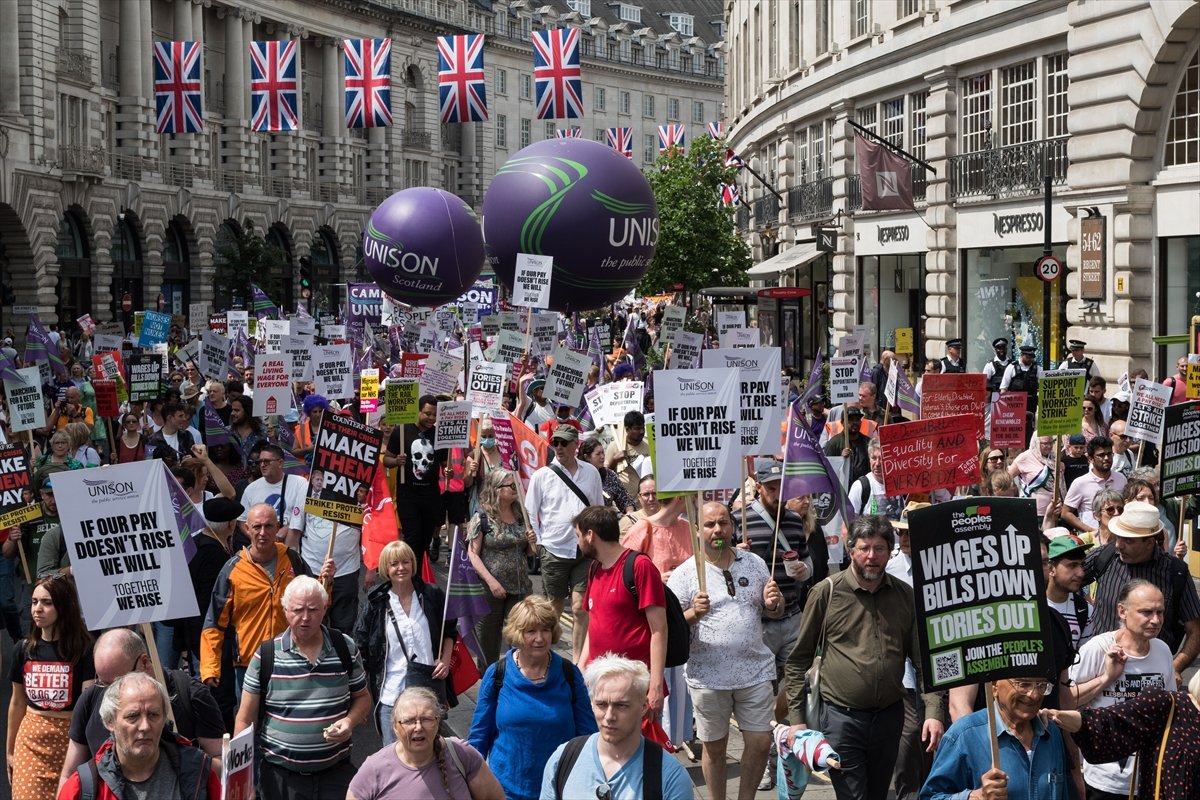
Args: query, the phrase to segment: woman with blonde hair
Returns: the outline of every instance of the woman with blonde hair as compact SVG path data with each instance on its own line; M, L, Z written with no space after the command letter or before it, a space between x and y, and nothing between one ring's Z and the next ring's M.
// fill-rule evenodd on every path
M392 720L396 700L405 689L421 686L431 689L441 703L454 703L452 684L448 679L451 658L457 635L457 619L447 619L443 625L445 598L441 588L421 581L413 549L405 542L395 541L386 545L380 553L378 571L381 582L371 589L354 630L354 638L360 652L369 678L368 684L376 704L373 715L385 745L393 744L395 735ZM436 653L433 642L440 642Z
M437 735L442 719L442 711L435 693L425 688L408 688L397 697L392 722L392 742L366 759L351 782L345 800L389 800L396 798L411 800L505 800L504 790L475 747L457 738Z
M91 446L91 428L84 422L69 422L64 428L69 440L69 447L74 458L86 467L94 467L101 465L101 457L95 448Z
M583 677L577 667L551 650L563 633L551 602L540 596L526 597L510 611L504 627L504 635L514 648L487 669L480 685L469 741L492 765L509 800L536 800L539 796L544 767L556 748L576 736L593 733L598 730Z

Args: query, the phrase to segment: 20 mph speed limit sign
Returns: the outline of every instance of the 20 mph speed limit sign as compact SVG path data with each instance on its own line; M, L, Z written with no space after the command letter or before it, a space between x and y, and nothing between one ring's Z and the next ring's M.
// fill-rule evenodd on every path
M1054 255L1044 255L1036 262L1035 269L1037 277L1046 282L1053 282L1059 278L1063 271L1061 262Z

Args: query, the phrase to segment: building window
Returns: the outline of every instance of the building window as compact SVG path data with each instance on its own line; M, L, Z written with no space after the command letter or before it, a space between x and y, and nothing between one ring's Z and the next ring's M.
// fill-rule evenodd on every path
M830 4L829 0L817 0L816 11L816 53L823 54L829 50L830 38Z
M668 98L668 107L667 118L670 120L675 121L679 120L680 104L678 98Z
M602 128L595 128L594 131L594 140L600 143L607 143L607 133L606 129Z
M920 13L922 4L922 0L898 0L897 5L897 18L900 19Z
M924 160L927 140L926 125L927 115L926 111L929 93L925 91L909 94L909 123L910 129L909 150L915 156Z
M878 110L876 105L873 103L857 109L856 115L858 124L872 133L877 133L877 128Z
M1067 93L1068 88L1067 53L1060 53L1046 57L1046 84L1045 97L1046 121L1044 139L1063 137L1068 134L1067 121L1069 106Z
M507 95L507 70L503 69L498 69L496 75L496 91L498 95Z
M643 160L646 165L653 163L656 159L658 155L657 146L657 138L656 134L646 134L644 137L644 145Z
M522 16L520 21L521 25L521 34L523 39L529 39L532 34L532 18L527 16Z
M789 18L789 34L788 39L789 61L789 70L796 70L799 66L799 56L801 47L800 30L800 0L792 0Z
M778 74L779 36L775 35L778 30L778 14L779 2L768 3L768 26L764 36L767 41L768 59L767 76L774 79Z
M633 45L631 49L631 55L630 57L633 64L644 64L646 56L645 53L645 48L641 45Z
M591 17L591 0L567 0L567 5L571 10L576 12L585 17Z
M992 146L991 91L991 72L985 72L962 80L960 120L961 126L961 152L966 153L980 152Z
M698 123L705 123L704 108L704 103L701 101L693 101L693 122Z
M520 129L520 147L525 148L531 144L531 120L527 119L522 119Z
M796 133L795 145L796 149L796 162L798 166L800 174L800 183L805 182L810 167L809 160L808 133L807 129L801 128Z
M710 20L710 25L718 39L724 38L724 23L722 19Z
M606 96L605 87L594 87L594 96L593 105L595 111L604 111L606 104Z
M545 139L554 139L556 135L556 121L547 121L545 124Z
M809 127L809 143L810 165L809 173L812 179L819 179L824 177L826 172L825 147L825 134L823 122Z
M530 99L532 95L532 82L531 75L523 72L520 77L521 83L520 91L521 93L521 99Z
M693 55L689 53L681 53L679 57L680 59L680 70L684 72L690 73L694 71L695 63Z
M640 7L624 3L619 3L619 20L634 23L641 23L641 13L642 9Z
M852 37L856 38L866 35L869 31L869 0L853 0L853 22Z
M496 134L495 143L498 148L507 148L507 116L504 114L498 114L496 117Z
M643 117L653 118L655 114L655 99L653 95L647 94L643 94Z
M1037 93L1037 61L1031 61L1000 69L1000 99L1001 131L1000 144L1004 146L1031 142L1037 139L1038 104Z
M627 115L631 114L631 92L623 90L619 91L619 113Z
M627 62L631 60L632 52L632 41L626 38L622 38L619 44L620 56L621 60Z
M904 125L905 117L903 96L882 102L881 107L882 125L878 135L897 146L903 147L904 141Z
M1191 164L1200 163L1200 51L1194 54L1184 73L1172 105L1167 125L1164 159L1164 166L1168 167L1183 164Z
M682 35L688 37L694 36L694 17L688 14L670 13L668 17L669 26Z

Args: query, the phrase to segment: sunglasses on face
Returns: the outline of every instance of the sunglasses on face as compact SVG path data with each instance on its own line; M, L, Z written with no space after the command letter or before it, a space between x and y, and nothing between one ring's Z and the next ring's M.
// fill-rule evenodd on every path
M560 448L569 446L570 442L556 439L551 441L551 445L555 448Z

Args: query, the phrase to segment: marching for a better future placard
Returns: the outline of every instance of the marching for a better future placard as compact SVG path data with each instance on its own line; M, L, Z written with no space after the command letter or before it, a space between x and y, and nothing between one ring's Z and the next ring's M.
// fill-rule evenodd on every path
M740 403L739 371L727 369L700 369L661 372L656 382L656 474L659 492L696 491L737 486L741 480L740 449L729 447L728 442L738 435Z

